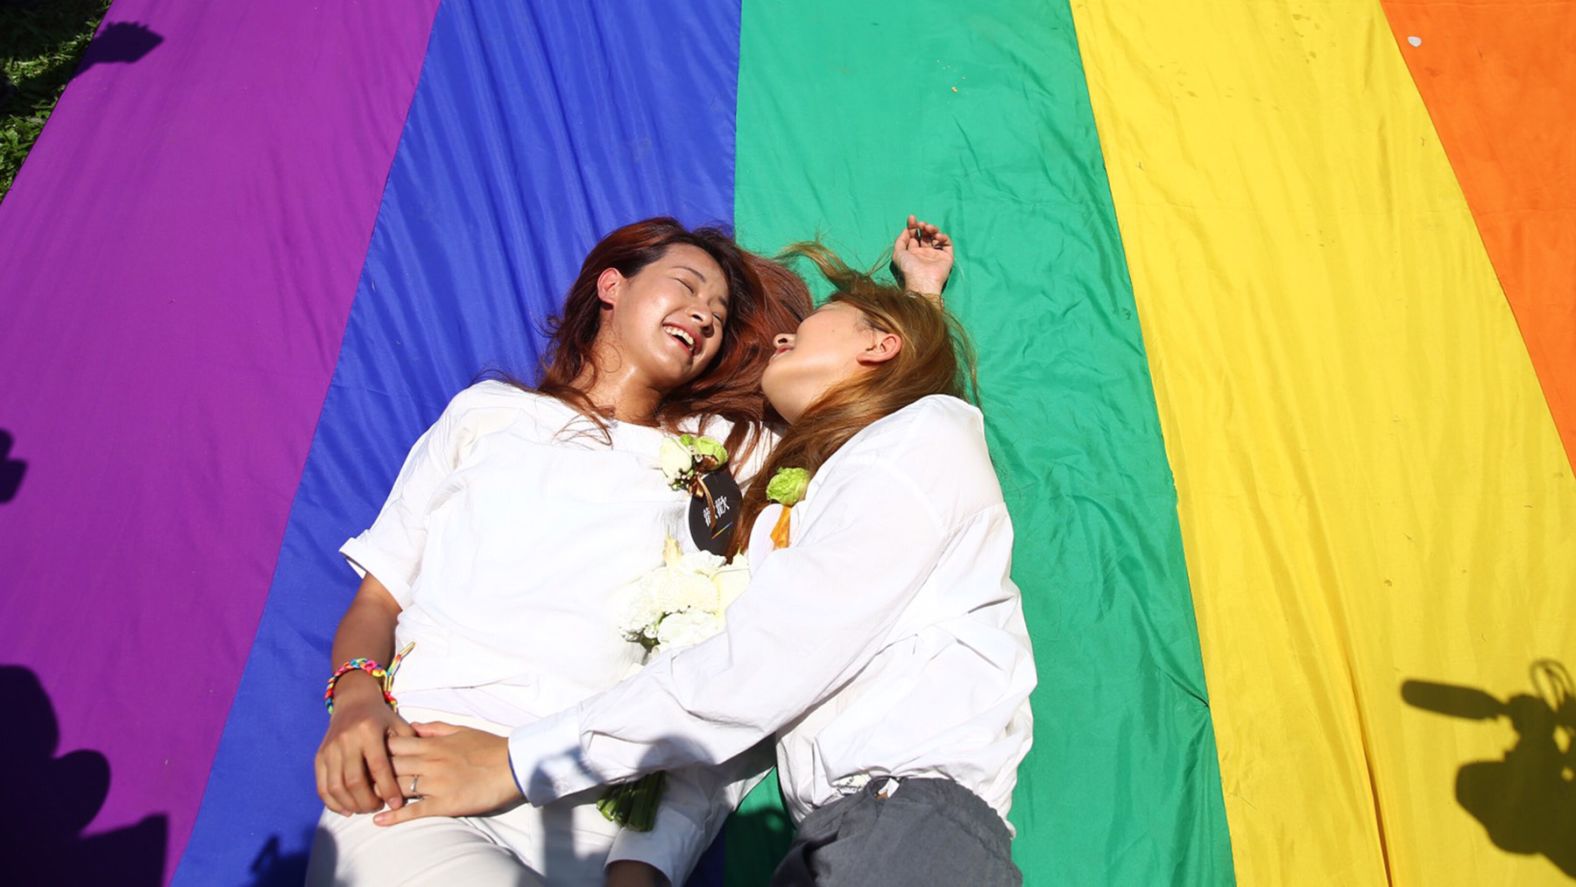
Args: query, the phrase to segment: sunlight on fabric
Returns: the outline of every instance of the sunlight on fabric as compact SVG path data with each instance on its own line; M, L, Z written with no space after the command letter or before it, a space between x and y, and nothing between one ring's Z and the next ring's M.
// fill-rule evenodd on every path
M1507 721L1450 717L1402 698L1406 680L1446 684L1499 699L1534 692L1528 668L1539 658L1576 656L1571 584L1576 572L1576 487L1524 346L1444 153L1377 4L1351 2L1166 5L1129 1L1073 4L1180 500L1182 528L1216 726L1235 864L1242 883L1529 884L1562 879L1541 854L1498 850L1455 784L1470 762L1495 762L1517 738Z

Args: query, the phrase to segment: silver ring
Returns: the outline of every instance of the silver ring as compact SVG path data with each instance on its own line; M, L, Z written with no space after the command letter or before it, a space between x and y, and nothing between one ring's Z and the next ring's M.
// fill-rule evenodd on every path
M419 779L419 774L417 774L412 776L412 781L409 793L409 797L419 797L417 786Z

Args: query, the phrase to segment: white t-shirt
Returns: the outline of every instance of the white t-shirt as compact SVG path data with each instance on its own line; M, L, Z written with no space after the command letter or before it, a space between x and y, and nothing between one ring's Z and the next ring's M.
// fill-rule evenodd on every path
M987 453L980 412L955 398L933 395L862 429L823 465L791 515L790 547L774 551L768 536L781 508L767 508L756 521L749 550L752 568L750 589L729 608L724 633L700 644L659 657L633 678L554 717L534 721L511 734L511 763L528 799L539 805L607 779L623 779L650 770L727 760L765 736L778 736L777 762L785 796L796 819L880 776L942 776L969 788L1007 817L1018 765L1030 747L1032 721L1028 697L1037 679L1018 590L1010 578L1011 524Z
M613 685L639 668L642 650L617 631L632 583L660 564L666 534L693 551L687 527L690 494L670 489L657 464L657 449L668 433L655 428L610 421L607 436L565 403L500 382L484 382L460 392L412 449L373 527L346 542L340 550L359 574L371 573L386 586L402 607L396 630L396 645L417 644L398 670L393 692L404 705L473 716L499 724L520 725L561 710ZM767 439L743 470L731 465L744 484L770 450ZM715 420L702 430L721 440L732 426ZM703 823L715 817L708 811L689 811L689 819ZM698 795L699 804L726 802Z

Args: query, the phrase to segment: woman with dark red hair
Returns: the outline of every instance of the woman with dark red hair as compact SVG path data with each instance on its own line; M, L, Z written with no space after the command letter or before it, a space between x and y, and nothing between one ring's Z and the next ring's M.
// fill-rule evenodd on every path
M444 720L498 733L555 712L616 684L639 665L641 648L618 635L615 595L661 562L663 534L684 540L691 494L673 489L656 459L662 442L679 433L705 434L725 443L731 472L746 485L773 440L759 381L777 330L791 327L811 309L807 288L791 271L741 250L726 233L658 217L615 230L591 250L552 329L549 355L537 387L488 380L459 393L412 449L376 522L340 550L364 579L333 640L329 728L315 759L318 791L326 806L307 879L311 883L600 883L608 859L639 859L681 883L743 789L721 769L701 772L665 797L653 831L623 833L596 810L597 791L541 808L524 806L482 817L423 820L421 828L390 830L373 826L370 814L420 795L420 786L397 782L385 746L390 737L412 735L411 720Z

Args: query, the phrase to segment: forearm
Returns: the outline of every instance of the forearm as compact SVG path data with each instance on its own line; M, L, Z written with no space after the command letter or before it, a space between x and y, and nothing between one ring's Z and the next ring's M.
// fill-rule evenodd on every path
M386 588L369 573L364 579L336 632L330 656L330 669L356 658L370 659L387 668L394 654L394 635L400 608ZM381 696L382 686L367 673L359 670L343 675L335 688L336 698L374 694Z
M840 509L813 526L791 547L777 552L753 575L750 589L729 608L723 633L693 647L662 656L625 681L570 710L513 731L510 740L511 767L526 797L538 806L600 782L632 778L654 770L715 763L731 758L823 701L863 666L921 585L945 541L914 481L879 463L866 462L820 492L842 502ZM845 532L860 515L884 528L878 535Z
M904 274L903 286L908 291L925 295L940 295L950 274L950 270L945 272L915 272Z
M353 659L365 657L387 667L394 651L394 633L400 610L390 594L376 578L368 573L336 631L331 653L331 668Z
M660 870L646 863L632 860L618 860L609 863L606 868L606 887L665 887L671 883Z
M362 669L352 669L341 676L330 685L331 716L328 730L315 760L319 795L330 809L343 814L373 812L386 805L395 810L403 805L403 794L388 759L385 741L391 735L407 735L411 729L385 703L382 680ZM392 654L399 607L385 588L368 573L337 629L331 654L332 668L355 658L369 658L386 667Z

